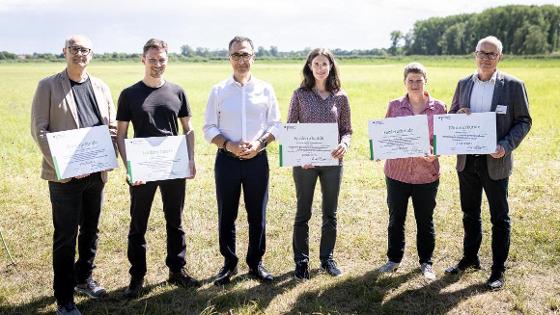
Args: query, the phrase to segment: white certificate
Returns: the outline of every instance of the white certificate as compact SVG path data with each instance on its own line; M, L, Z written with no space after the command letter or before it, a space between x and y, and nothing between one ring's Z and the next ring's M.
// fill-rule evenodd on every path
M59 180L102 171L113 169L118 167L115 151L108 128L105 124L100 126L75 129L57 132L47 133L47 140L55 168L57 179Z
M186 143L186 136L180 136L156 137L143 138L125 139L125 144L127 163L128 176L131 183L138 181L148 182L151 181L181 178L185 178L190 176L190 172L188 155Z
M338 127L337 123L287 123L282 126L279 139L279 156L280 166L301 166L309 164L316 166L328 166L339 165L339 160L332 157L331 153L338 145Z
M425 156L431 153L430 146L428 124L428 120L426 115L416 115L412 116L406 116L390 118L379 120L369 121L368 126L370 141L370 158L373 160L378 160Z
M460 114L434 115L434 153L440 155L473 154L487 154L495 152L497 143L496 128L496 117L495 112L488 112L484 113Z

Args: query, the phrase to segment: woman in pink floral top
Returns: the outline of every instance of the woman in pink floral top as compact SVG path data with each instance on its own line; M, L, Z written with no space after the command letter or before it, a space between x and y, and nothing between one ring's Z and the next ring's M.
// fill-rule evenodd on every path
M341 272L333 258L333 254L337 231L337 223L336 214L342 174L342 159L349 147L352 133L349 104L347 95L341 88L334 56L329 50L317 48L310 52L303 69L303 81L298 89L294 91L290 104L287 123L337 123L339 132L339 144L332 153L332 157L340 161L338 166L319 166L307 165L293 168L293 176L295 184L297 197L297 212L295 218L293 240L294 260L296 264L294 275L297 279L309 279L309 232L308 222L311 217L311 210L316 182L320 181L322 196L322 228L320 248L321 269L333 276L340 276Z
M405 241L404 228L409 197L412 201L417 227L417 249L419 257L420 269L426 279L433 280L437 277L432 268L432 255L435 245L435 234L433 220L433 214L436 204L436 196L439 184L439 163L437 157L433 155L423 157L403 158L386 160L384 171L386 176L387 194L387 199L389 214L387 263L378 270L382 272L391 272L397 269L404 255ZM405 96L394 100L389 103L386 117L394 117L416 115L427 115L431 142L433 135L433 115L446 114L446 107L444 103L431 97L425 89L427 78L425 67L418 63L411 63L404 68L404 82L407 92Z

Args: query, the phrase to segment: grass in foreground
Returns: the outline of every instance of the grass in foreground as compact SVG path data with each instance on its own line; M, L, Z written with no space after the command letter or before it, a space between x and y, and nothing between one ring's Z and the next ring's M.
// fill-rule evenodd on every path
M129 280L126 244L129 220L127 187L123 168L113 171L106 189L106 201L100 225L100 241L95 276L110 292L109 298L99 302L77 297L78 308L87 314L207 314L226 313L243 314L266 313L449 313L464 314L519 313L523 314L560 313L560 277L557 271L560 261L560 243L558 239L560 192L560 134L558 130L560 62L525 60L505 60L503 70L524 79L527 85L534 124L530 134L515 153L515 169L510 181L510 202L513 230L506 289L496 292L487 292L482 285L488 276L491 263L489 214L485 204L483 211L484 235L481 256L485 271L469 273L460 278L444 276L443 270L462 255L462 224L454 157L442 157L442 175L435 218L437 236L434 266L439 280L426 284L418 271L413 215L407 217L407 246L404 260L399 272L392 276L381 277L372 271L385 262L387 213L382 165L368 160L367 120L383 117L388 101L403 94L401 73L404 64L341 64L343 85L350 97L353 118L354 138L346 163L338 215L339 232L335 256L345 275L335 279L319 273L318 253L320 230L320 192L317 190L310 230L312 279L304 283L294 282L291 242L292 226L295 209L295 196L290 169L278 167L277 150L274 144L269 150L271 173L265 263L277 280L271 285L263 285L246 277L247 267L240 263L240 274L229 287L214 287L210 281L222 264L217 243L217 218L213 174L214 147L204 142L202 136L203 114L210 86L229 75L228 65L169 64L167 78L185 87L193 108L197 143L197 179L188 182L184 227L188 236L188 269L193 276L204 281L204 286L197 290L183 290L166 284L167 270L165 266L165 226L159 198L154 201L148 234L148 291L138 300L126 302L120 297ZM18 264L11 267L4 249L0 249L0 314L53 313L51 257L52 235L51 212L46 182L39 178L40 156L29 134L30 103L38 80L63 69L62 64L23 64L19 65L0 65L0 112L3 122L0 132L0 172L4 175L0 185L0 228ZM432 95L449 105L457 80L474 71L472 62L427 62L429 74L428 88ZM285 120L290 95L300 81L301 64L255 64L255 75L273 84ZM115 101L123 88L141 79L143 71L142 65L94 63L89 70L110 85ZM238 254L242 263L247 245L247 226L245 212L241 209L238 221Z

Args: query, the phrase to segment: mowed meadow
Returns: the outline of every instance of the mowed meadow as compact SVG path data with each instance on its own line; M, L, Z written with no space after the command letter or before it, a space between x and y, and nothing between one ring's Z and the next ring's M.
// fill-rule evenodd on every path
M509 194L512 223L512 239L505 288L494 293L484 288L491 264L491 227L485 197L483 209L484 235L480 254L484 270L449 277L442 271L461 257L463 234L454 156L442 156L441 180L434 218L437 232L434 265L438 280L427 283L420 274L415 244L415 224L410 205L407 221L405 258L398 272L387 276L375 272L386 260L387 226L388 214L382 162L370 161L368 155L367 120L383 118L388 101L403 95L402 69L411 59L372 62L340 62L342 84L350 99L354 134L351 148L346 158L338 214L338 237L334 256L345 275L336 279L320 273L318 255L321 221L320 192L317 188L310 227L311 281L300 282L293 280L292 228L295 211L295 192L290 168L279 168L276 142L268 148L271 172L267 222L267 251L263 262L275 276L273 284L262 284L248 277L244 259L247 246L247 221L242 203L237 223L240 274L228 286L216 287L211 282L224 261L219 253L213 167L216 147L205 142L202 132L205 105L211 86L231 74L228 63L197 64L169 63L166 79L181 85L188 92L196 135L197 177L188 181L184 221L187 238L187 268L190 274L204 283L201 288L187 290L167 284L165 226L159 194L154 202L148 230L148 269L146 289L138 300L126 301L121 295L129 281L126 251L129 220L129 195L123 166L111 172L105 193L105 202L100 223L100 240L94 276L110 293L103 301L76 296L77 307L85 314L273 314L294 313L339 314L449 313L454 314L560 314L560 217L558 213L560 202L560 60L505 59L500 65L501 69L524 80L527 86L533 123L530 133L515 153L514 173L510 179ZM63 63L39 63L35 64L0 64L0 175L0 228L17 265L12 265L4 248L0 247L0 314L53 313L51 252L53 228L47 182L39 178L41 155L30 135L30 110L33 94L39 79L65 69ZM433 97L443 100L449 107L457 81L475 70L474 59L422 59L429 71L427 88ZM292 92L300 83L302 63L261 63L257 59L253 74L274 85L284 121ZM143 78L142 63L99 63L94 60L88 70L110 85L115 103L121 90Z

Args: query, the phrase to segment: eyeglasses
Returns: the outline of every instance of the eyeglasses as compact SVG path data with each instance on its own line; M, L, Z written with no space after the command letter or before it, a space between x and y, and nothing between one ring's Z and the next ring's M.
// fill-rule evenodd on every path
M497 53L491 52L489 53L481 51L476 51L475 53L478 58L482 59L495 60L498 58L499 54Z
M235 61L243 60L244 61L249 61L252 56L253 58L253 54L243 53L244 54L235 53L230 55L230 58Z
M91 53L92 49L80 46L69 46L68 48L73 55L79 55L77 54L84 55L88 55Z

